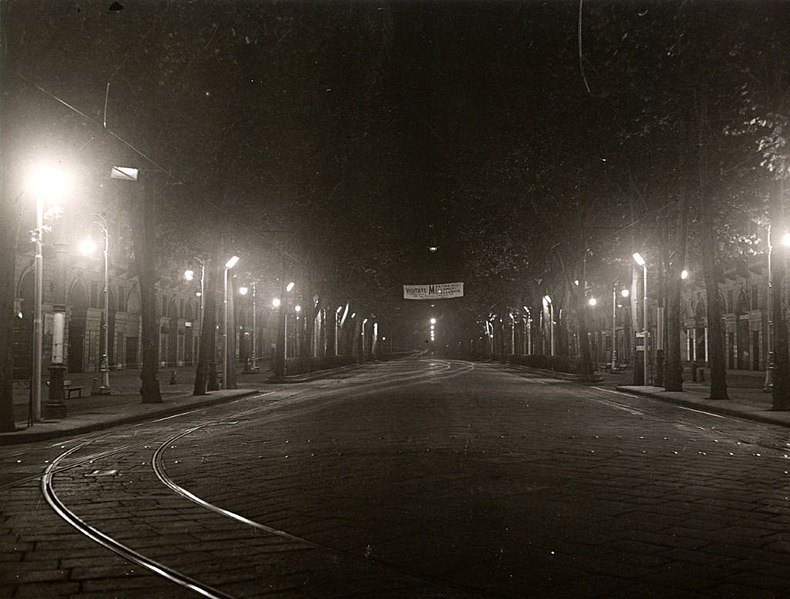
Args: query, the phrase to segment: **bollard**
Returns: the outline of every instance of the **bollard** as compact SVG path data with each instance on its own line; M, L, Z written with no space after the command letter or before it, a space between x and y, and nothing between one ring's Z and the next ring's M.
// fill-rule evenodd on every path
M172 385L177 384L176 373L178 371L174 370L171 373L171 378L170 376L169 384Z

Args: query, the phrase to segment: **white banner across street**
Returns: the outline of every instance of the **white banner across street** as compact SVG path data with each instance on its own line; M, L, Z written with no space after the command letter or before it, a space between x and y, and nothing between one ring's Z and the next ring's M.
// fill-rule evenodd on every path
M463 282L421 285L403 285L403 299L414 300L426 300L445 299L463 297Z

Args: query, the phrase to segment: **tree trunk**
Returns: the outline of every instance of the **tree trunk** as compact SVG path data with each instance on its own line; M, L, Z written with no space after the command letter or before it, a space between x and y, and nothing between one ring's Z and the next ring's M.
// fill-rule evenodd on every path
M161 403L162 401L157 375L158 367L158 326L156 309L157 251L157 241L154 208L154 190L151 175L144 176L142 193L138 202L136 225L134 229L135 253L140 291L141 305L143 362L140 376L142 403Z
M697 93L697 122L699 129L699 162L700 202L702 233L702 255L703 273L706 290L709 364L710 368L710 399L729 399L727 391L723 324L719 296L719 285L720 279L714 225L714 208L709 176L707 126L707 102L703 91Z
M15 280L16 237L15 230L16 214L8 197L8 191L4 185L4 181L0 177L0 224L0 273L0 280L7 283L0 287L0 432L14 432L15 426L13 399L13 362L14 316L14 302L15 286L9 283Z
M668 269L667 286L667 336L666 361L664 387L666 391L682 391L683 387L681 351L681 339L680 332L682 327L681 314L681 272L685 265L688 205L688 200L686 189L682 187L678 209L676 234L671 247L675 248L670 254Z
M11 432L15 430L13 402L13 345L15 317L14 313L15 279L16 240L17 214L7 182L7 163L8 151L4 151L0 158L0 281L5 282L0 288L0 432ZM8 110L0 110L0 131L8 132ZM6 44L0 44L0 65L6 67L8 54ZM9 3L4 2L0 4L0 22L5 23ZM4 82L8 76L6 68L0 68L0 76Z

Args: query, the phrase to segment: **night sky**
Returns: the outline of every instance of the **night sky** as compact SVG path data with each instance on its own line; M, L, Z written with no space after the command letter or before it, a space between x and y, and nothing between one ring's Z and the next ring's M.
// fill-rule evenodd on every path
M619 202L630 181L654 178L670 152L635 138L651 121L643 115L663 103L681 103L691 80L705 72L711 98L738 94L729 73L715 74L733 60L721 50L760 54L777 15L787 14L787 2L585 2L570 1L402 2L121 2L97 1L4 0L5 67L3 74L7 184L12 188L27 163L44 154L79 165L86 193L97 190L110 163L126 162L162 172L161 195L173 208L204 206L213 227L218 214L234 228L289 229L289 249L320 269L332 260L390 294L401 284L465 280L471 290L481 282L479 256L493 264L519 259L516 251L497 258L495 237L515 221L521 241L559 234L550 223L567 222L586 204L592 217ZM527 268L523 263L502 267L515 271ZM112 137L101 130L105 115Z

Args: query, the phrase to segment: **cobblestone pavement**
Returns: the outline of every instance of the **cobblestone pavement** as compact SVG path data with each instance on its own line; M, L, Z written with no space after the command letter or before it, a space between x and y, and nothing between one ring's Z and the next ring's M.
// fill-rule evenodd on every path
M52 486L65 506L86 523L137 552L229 596L392 597L785 597L790 586L790 546L786 531L790 518L789 429L710 414L669 404L514 371L501 365L449 362L436 359L371 365L344 379L311 382L181 416L95 434L83 448L84 439L0 449L2 465L16 468L14 479L1 489L4 535L0 597L176 597L196 594L121 558L73 530L43 501L37 474L66 449L75 449L55 470Z

